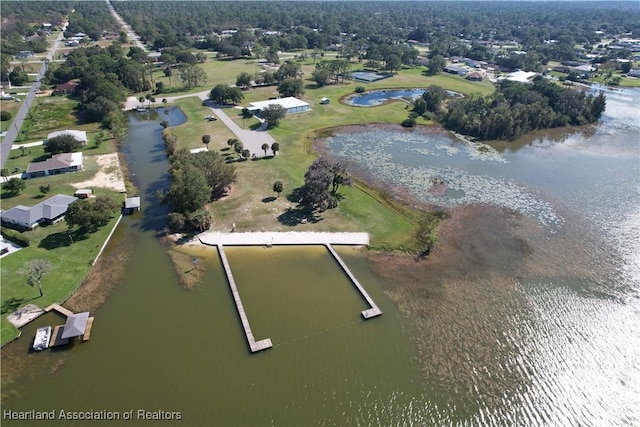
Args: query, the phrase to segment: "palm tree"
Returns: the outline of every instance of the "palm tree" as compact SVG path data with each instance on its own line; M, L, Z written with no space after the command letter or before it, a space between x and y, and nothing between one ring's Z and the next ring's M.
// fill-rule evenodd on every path
M145 97L141 96L138 99L139 103L140 102L142 108L144 105Z
M211 139L210 135L203 135L202 137L202 141L208 149L208 144L210 143Z
M233 144L234 151L239 154L241 154L244 147L241 141L235 140Z
M279 181L275 181L273 185L273 191L277 193L279 198L280 193L283 191L283 184L282 182L278 180Z
M145 99L149 101L149 107L150 109L151 100L151 96L152 98L151 94L146 94L145 97Z
M262 148L265 154L265 158L267 155L267 150L269 149L269 145L267 143L263 143L265 144L262 144L261 148Z
M149 102L154 104L154 108L155 108L156 98L153 96L152 96L148 99L151 101Z
M163 98L162 101L164 108L166 109L168 101L166 98Z
M275 156L278 151L279 153L279 143L275 142L271 145L271 149L274 155Z

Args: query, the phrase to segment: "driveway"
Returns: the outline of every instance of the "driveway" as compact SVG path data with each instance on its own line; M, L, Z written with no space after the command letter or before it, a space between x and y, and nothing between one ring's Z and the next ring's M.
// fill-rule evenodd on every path
M227 115L223 108L218 106L214 107L210 107L212 111L218 119L222 121L236 136L243 144L244 148L249 150L252 156L259 157L265 157L265 152L262 148L262 145L266 143L269 148L266 152L268 156L273 156L274 154L270 147L276 141L268 133L266 130L266 123L256 130L242 129Z

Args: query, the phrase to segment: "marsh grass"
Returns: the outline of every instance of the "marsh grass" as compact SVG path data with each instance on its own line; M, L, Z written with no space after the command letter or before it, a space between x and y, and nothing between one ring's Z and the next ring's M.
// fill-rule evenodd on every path
M176 248L172 248L168 253L171 259L180 282L186 290L190 290L199 285L204 277L205 271L204 263L198 263L198 265L194 265L192 256L186 253L180 251Z

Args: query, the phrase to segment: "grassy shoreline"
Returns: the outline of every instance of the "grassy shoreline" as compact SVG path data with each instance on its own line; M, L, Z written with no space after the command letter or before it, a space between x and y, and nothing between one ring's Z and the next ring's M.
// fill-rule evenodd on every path
M349 82L317 88L310 80L305 80L306 90L301 98L311 105L311 111L289 115L269 133L280 145L280 153L273 158L235 163L238 178L225 198L208 206L214 217L213 229L226 230L235 222L238 231L288 230L311 231L365 231L371 234L371 249L416 251L415 232L424 206L414 206L410 201L400 200L358 176L353 187L341 190L343 198L338 208L320 214L321 222L291 225L286 216L296 208L296 202L289 199L292 191L302 185L307 168L319 154L314 145L315 141L344 126L397 125L408 116L409 106L406 102L396 101L373 107L357 107L344 104L338 100L355 92L356 86L363 85L369 90L400 88L425 88L432 84L439 84L448 89L468 95L474 93L489 93L493 86L487 82L473 83L459 77L444 75L425 77L421 68L410 68L401 71L391 78L370 84ZM233 135L220 123L202 121L209 110L195 98L183 98L174 102L187 116L187 123L169 130L177 139L179 148L193 149L201 146L201 136L207 134L211 136L210 150L217 150L222 156L230 154L226 140ZM242 105L276 96L276 87L262 87L246 91ZM252 124L242 118L239 110L228 110L227 114L241 127L246 128ZM277 180L284 183L284 193L273 200L272 184ZM311 75L312 63L302 63L305 75ZM230 80L230 76L224 73L222 65L218 70L222 81ZM433 126L432 122L419 117L419 126ZM330 104L322 105L318 102L325 97L331 100ZM250 69L254 64L242 63Z

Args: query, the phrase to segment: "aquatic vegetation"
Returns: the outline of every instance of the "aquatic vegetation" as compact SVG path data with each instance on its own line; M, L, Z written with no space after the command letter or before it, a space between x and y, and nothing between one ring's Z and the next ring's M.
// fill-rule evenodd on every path
M542 224L548 226L559 226L564 222L550 204L538 194L512 180L500 177L496 169L478 168L478 162L508 163L507 159L489 145L476 143L463 138L451 138L446 132L411 132L382 129L373 129L359 133L338 133L324 142L332 155L340 159L357 163L378 183L394 188L401 187L417 200L431 204L450 207L468 204L491 204L511 209L538 220ZM428 190L434 177L440 177L448 183L448 189L444 196L430 194ZM447 159L439 159L441 152Z

